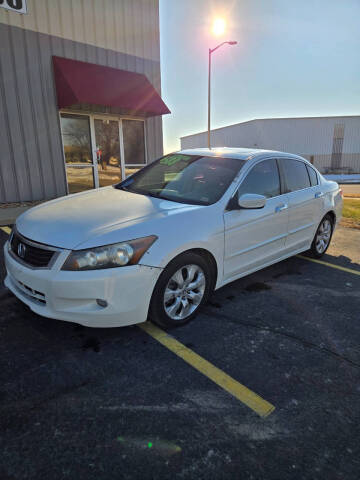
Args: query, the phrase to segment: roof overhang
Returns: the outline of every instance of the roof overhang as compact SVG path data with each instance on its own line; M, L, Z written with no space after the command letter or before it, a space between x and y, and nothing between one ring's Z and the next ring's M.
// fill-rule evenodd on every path
M80 61L54 56L53 61L58 107L61 109L75 105L88 104L119 108L127 111L130 115L155 116L171 113L160 96L144 74L137 73Z

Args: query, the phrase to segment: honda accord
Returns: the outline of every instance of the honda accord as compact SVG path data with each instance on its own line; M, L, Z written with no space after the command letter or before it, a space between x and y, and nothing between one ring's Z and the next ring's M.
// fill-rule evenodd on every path
M305 159L297 155L271 151L237 148L183 150L166 156L152 163L117 185L71 195L44 203L29 210L20 216L5 247L6 276L5 285L37 314L50 318L74 322L91 327L115 327L143 322L148 319L166 327L182 325L194 318L213 290L244 276L306 250L316 257L322 256L327 250L335 227L341 218L342 196L338 184L327 180Z

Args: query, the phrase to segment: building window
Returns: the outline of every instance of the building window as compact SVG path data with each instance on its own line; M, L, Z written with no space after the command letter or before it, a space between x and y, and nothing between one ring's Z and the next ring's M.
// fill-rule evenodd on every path
M135 120L122 120L123 128L124 147L125 157L125 165L141 165L145 164L145 143L144 126L144 122Z
M95 187L93 162L91 144L89 118L86 116L64 115L61 115L61 126L66 168L68 187L69 193L74 193L94 188Z
M96 159L98 174L99 186L102 187L114 184L119 182L122 180L120 147L119 128L119 123L117 120L95 119L94 122L95 140L96 146Z
M68 190L70 194L92 189L95 187L94 179L94 175L93 168L84 166L75 165L73 166L67 166L66 171L67 174Z
M144 120L116 119L98 115L79 115L62 113L60 118L69 193L74 193L94 188L102 187L118 183L141 168L146 164Z
M87 163L92 165L91 143L90 134L89 118L85 116L65 115L61 115L61 125L63 142L64 148L65 160L67 164L82 164Z

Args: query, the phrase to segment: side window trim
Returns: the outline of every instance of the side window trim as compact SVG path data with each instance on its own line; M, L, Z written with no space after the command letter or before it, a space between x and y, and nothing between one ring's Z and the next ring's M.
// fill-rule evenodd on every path
M286 190L285 176L282 169L281 162L279 158L275 158L278 171L280 186L280 195L283 195L287 193Z
M292 193L288 191L288 189L286 180L286 176L283 167L282 162L281 160L285 157L279 157L281 158L277 158L277 162L280 174L281 184L281 190L282 194L285 194Z
M318 175L315 169L311 167L307 164L305 164L307 169L308 174L310 182L310 188L315 187L319 185L319 180ZM315 174L316 180L316 184L314 185L312 185L310 174L310 172L312 169Z
M310 188L311 187L313 186L311 180L310 172L308 167L309 166L305 164L309 180L310 184Z

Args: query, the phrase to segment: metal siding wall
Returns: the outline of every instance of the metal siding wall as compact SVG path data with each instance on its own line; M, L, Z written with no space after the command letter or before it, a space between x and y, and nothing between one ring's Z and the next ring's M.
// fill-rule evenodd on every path
M7 66L4 66L4 60L0 57L0 128L0 143L1 147L0 168L0 184L1 188L0 193L0 199L10 198L13 196L17 197L19 194L19 190L16 178L15 164L12 162L13 156L13 141L11 127L9 119L8 110L6 103L7 85L5 77L5 73ZM5 39L6 31L0 29L0 49Z
M145 124L146 145L147 149L147 160L149 163L159 158L163 155L162 129L162 122L161 117L154 117L146 119Z
M1 146L0 169L0 202L48 199L66 194L66 182L61 138L51 57L55 55L143 73L147 76L159 93L161 93L159 50L158 0L60 0L28 0L29 15L21 15L0 10L0 142ZM147 158L149 162L162 155L162 118L158 117L146 119ZM125 54L121 49L135 50L146 58ZM117 51L94 46L94 42L107 45ZM105 31L115 31L117 35L109 35ZM56 32L56 35L49 35L41 32Z
M160 62L159 35L159 0L27 0L28 14L24 15L0 9L0 23L16 26L46 34L53 35L77 42L86 43L109 50L120 51L140 58L144 58Z
M344 140L341 159L341 167L349 168L355 173L360 173L360 116L349 117L296 118L282 119L269 119L255 120L213 130L211 134L212 146L240 147L257 148L284 151L301 155L309 159L312 154L314 158L314 164L321 172L331 168L331 155L333 142L334 126L341 123L345 125ZM207 132L203 132L181 138L181 148L205 147L207 143Z
M4 122L1 123L0 129L7 131L7 147L2 142L2 147L5 147L5 151L2 151L1 166L1 172L4 177L4 181L8 190L7 194L12 195L11 187L15 190L15 194L22 198L32 198L32 193L31 182L28 174L23 174L28 171L28 147L25 143L26 116L24 116L26 106L21 98L21 93L20 88L23 87L22 82L25 72L25 68L18 64L15 58L14 45L21 41L22 30L17 29L17 32L12 32L10 28L0 26L0 57L2 77L2 102L1 109L4 113ZM10 179L8 173L11 171L13 175L12 182L6 183ZM18 162L13 162L13 158L17 158ZM20 71L16 74L18 68ZM5 156L5 152L9 154Z

